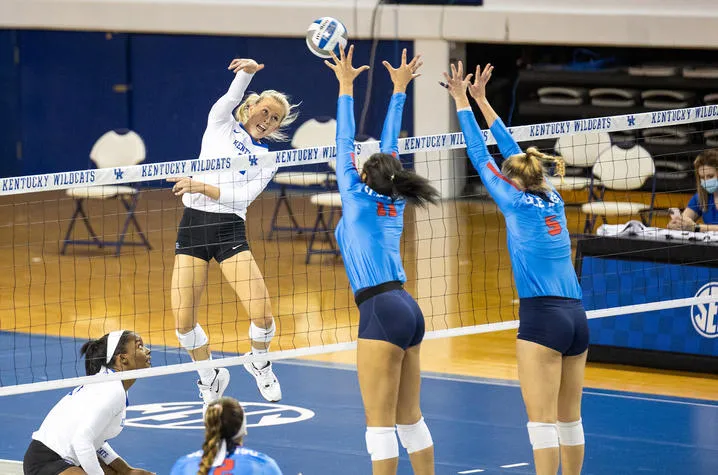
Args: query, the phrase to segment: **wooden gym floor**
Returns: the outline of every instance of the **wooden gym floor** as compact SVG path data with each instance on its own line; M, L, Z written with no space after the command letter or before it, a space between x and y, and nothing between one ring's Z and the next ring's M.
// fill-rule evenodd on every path
M169 288L177 226L182 212L181 202L166 189L142 191L136 216L154 248L150 252L141 247L124 247L120 258L114 257L113 250L86 246L71 246L63 257L59 248L74 208L73 202L62 192L0 197L0 330L71 337L81 341L118 328L134 329L153 345L177 346L169 298ZM518 308L506 248L503 220L491 201L446 201L437 207L406 212L403 252L409 291L417 298L427 318L427 330L433 330L517 319ZM356 336L358 318L341 260L330 256L316 256L305 266L306 236L284 232L267 239L276 194L267 191L250 209L247 228L252 251L266 278L280 335L273 350L350 341ZM514 345L515 330L427 341L423 345L423 367L426 371L512 380L517 378ZM672 372L591 363L586 373L588 387L718 400L718 376ZM229 286L223 281L216 263L210 265L208 287L198 319L207 331L214 350L235 353L248 351L247 316ZM90 202L89 216L96 231L114 241L125 216L117 200ZM317 212L304 195L293 195L292 206L302 225L312 225ZM659 195L657 207L686 206L689 195ZM354 363L354 352L342 352L311 357L323 361ZM571 233L582 232L583 218L575 207L567 209ZM87 237L81 222L76 224L75 238ZM584 195L564 196L568 203L580 201ZM633 195L632 200L646 200L647 196Z

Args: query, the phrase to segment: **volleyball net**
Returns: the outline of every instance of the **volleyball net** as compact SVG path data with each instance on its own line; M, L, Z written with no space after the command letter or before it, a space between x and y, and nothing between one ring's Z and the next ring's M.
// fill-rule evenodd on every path
M197 319L209 336L214 360L191 363L177 340L170 298L177 230L184 206L170 191L166 179L214 171L248 172L275 163L281 167L273 183L249 208L245 227L253 255L264 276L277 328L268 359L275 360L352 349L356 343L359 316L332 233L341 212L331 168L326 165L336 156L334 144L262 154L144 164L0 179L0 396L65 387L103 379L129 379L245 363L249 349L247 302L242 302L218 266L211 262ZM607 340L664 342L662 349L681 351L679 340L700 354L717 355L716 305L718 290L717 233L666 229L672 207L684 209L696 188L693 160L701 151L718 146L718 105L512 127L510 132L523 149L534 144L544 152L562 155L568 166L565 179L551 178L567 204L566 213L590 319L645 314L642 325L627 320L597 329ZM408 291L417 299L426 317L428 339L483 333L518 328L518 298L513 283L503 218L488 196L466 157L462 133L450 133L399 139L400 158L440 187L465 188L464 197L443 199L438 205L406 209L402 247ZM83 342L120 328L137 332L153 349L153 368L86 378L78 350ZM355 154L359 163L380 149L377 141L356 144ZM683 328L669 312L677 307L684 315ZM669 262L658 258L666 252L681 256ZM625 244L629 238L643 243L638 250ZM483 131L487 144L496 144L489 131Z

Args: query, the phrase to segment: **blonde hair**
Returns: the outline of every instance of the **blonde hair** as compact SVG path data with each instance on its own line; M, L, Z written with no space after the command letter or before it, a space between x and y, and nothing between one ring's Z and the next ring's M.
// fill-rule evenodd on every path
M203 453L197 475L207 475L211 469L213 461L217 454L221 441L226 440L228 445L227 447L228 453L237 443L231 439L238 433L244 420L244 411L239 402L232 398L226 397L222 397L207 408L204 419L205 423L205 439L202 447Z
M235 119L244 125L249 117L249 107L259 103L265 99L270 98L278 102L284 108L284 114L280 121L280 125L278 129L265 137L269 140L276 141L286 141L289 137L282 129L294 122L298 115L297 109L299 105L290 103L287 95L281 92L274 90L265 90L259 94L253 93L246 97L237 109L235 113Z
M509 178L516 178L520 180L527 191L540 192L547 192L552 190L546 181L544 176L545 172L542 162L549 162L554 164L555 168L555 176L561 177L562 182L565 175L565 162L559 157L548 155L541 152L536 147L530 147L523 153L513 155L502 163L502 171L505 176Z
M218 450L221 439L221 425L222 405L218 403L210 405L207 409L205 416L205 440L203 444L203 453L199 468L198 475L207 475L210 469Z
M697 191L699 198L700 207L704 213L708 211L708 194L701 184L701 180L698 172L700 167L705 166L709 166L715 168L718 172L718 149L710 149L704 151L698 155L694 161L694 172L696 181Z

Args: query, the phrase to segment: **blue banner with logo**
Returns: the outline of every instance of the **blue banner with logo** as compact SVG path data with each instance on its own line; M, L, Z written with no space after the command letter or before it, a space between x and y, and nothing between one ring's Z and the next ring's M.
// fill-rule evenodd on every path
M589 321L591 344L712 356L718 356L718 268L584 256L581 261L581 285L583 290L584 304L587 310L599 309L682 298L716 296L716 302L679 308L595 319Z

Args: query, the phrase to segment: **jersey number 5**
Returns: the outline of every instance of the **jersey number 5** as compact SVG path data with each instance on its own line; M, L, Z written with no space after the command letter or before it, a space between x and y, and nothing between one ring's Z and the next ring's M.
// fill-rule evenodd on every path
M397 213L396 208L394 204L390 204L385 207L384 203L378 201L377 206L377 216L387 216L392 217L396 217ZM387 211L388 208L388 213Z
M231 475L235 465L235 460L228 458L226 458L221 466L216 467L212 473L215 475Z
M554 236L560 234L562 230L561 225L556 219L556 215L552 215L545 218L545 222L548 228L548 235Z

